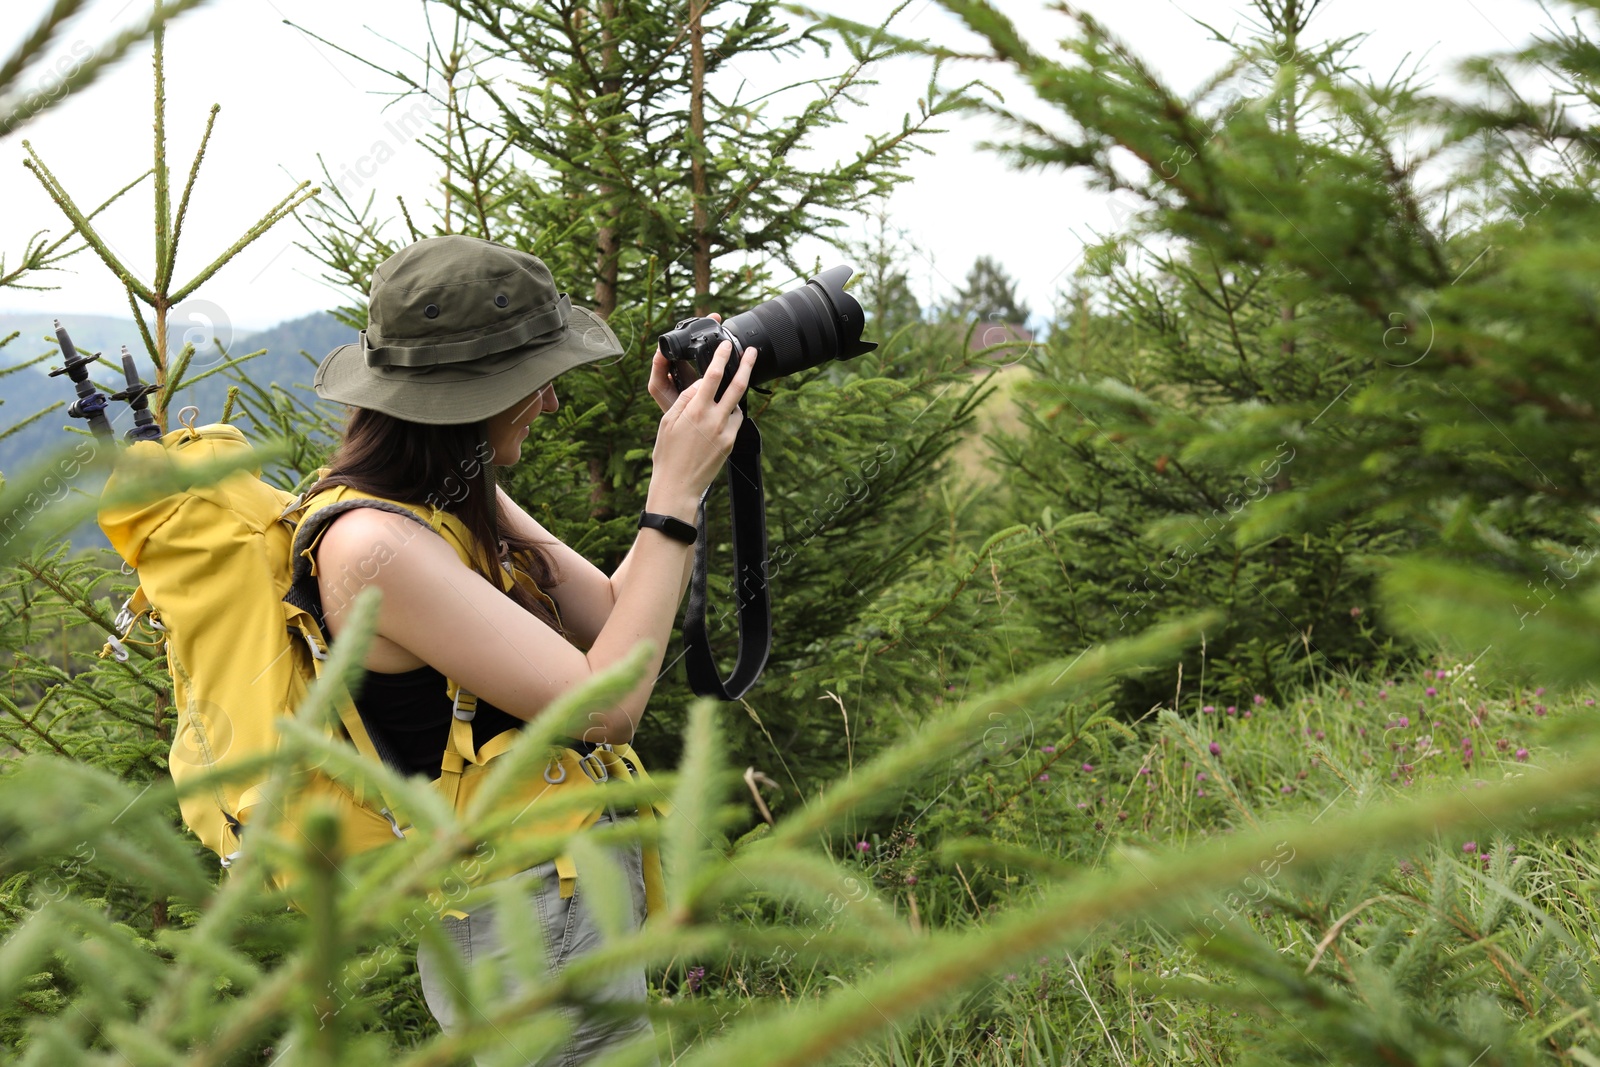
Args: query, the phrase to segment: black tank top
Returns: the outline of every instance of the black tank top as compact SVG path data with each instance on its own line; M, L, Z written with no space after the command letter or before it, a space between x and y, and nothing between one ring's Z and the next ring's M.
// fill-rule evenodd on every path
M423 776L430 780L438 778L453 714L443 674L426 664L414 670L396 673L366 672L353 700L370 732L378 733L406 774ZM479 699L472 725L475 748L504 732L522 727L525 721Z

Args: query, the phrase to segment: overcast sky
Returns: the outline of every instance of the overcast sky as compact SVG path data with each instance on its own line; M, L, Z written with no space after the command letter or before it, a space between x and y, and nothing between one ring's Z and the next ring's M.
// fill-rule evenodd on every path
M414 205L427 198L433 163L394 123L398 109L383 110L393 84L357 60L312 40L286 20L391 68L408 65L400 46L419 49L424 40L420 0L214 0L180 20L168 35L169 162L179 188L212 102L222 107L180 247L179 275L186 280L301 180L319 179L318 153L335 173L371 172L360 181L391 206L397 193ZM1048 308L1090 231L1108 231L1117 220L1113 206L1070 174L1011 171L975 145L996 132L980 120L959 120L910 166L914 181L901 186L889 205L893 220L919 249L911 264L916 293L924 302L946 299L978 254L993 254L1021 283L1023 297L1037 312ZM97 202L149 166L151 113L150 48L145 45L99 82L0 144L0 249L10 262L34 230L64 228L60 214L21 163L27 138L81 205ZM1534 0L1329 0L1309 30L1320 38L1370 33L1358 55L1376 72L1422 56L1444 85L1459 58L1519 45L1548 18ZM320 280L317 263L293 244L304 232L289 219L228 265L199 294L240 329L254 329L335 305L345 298ZM1224 62L1227 54L1194 19L1228 32L1243 29L1248 3L1234 0L1078 0L1147 58L1171 84L1187 90ZM833 130L818 150L844 155L860 144L866 132L893 129L927 85L927 66L905 59L886 68L854 121ZM108 271L85 255L52 294L0 290L0 310L127 314L126 301ZM152 254L150 192L146 184L104 222L110 242L148 277ZM97 0L56 44L55 53L69 60L147 10L144 0ZM933 0L914 0L899 22L901 33L957 45L973 43ZM1044 49L1068 29L1067 20L1035 0L997 0ZM0 28L0 44L7 52L48 6L47 0L4 0L10 16ZM759 88L793 80L793 71L742 60L739 74ZM891 6L882 0L814 4L864 18ZM1002 77L995 82L1013 102L1025 95ZM374 168L379 144L394 156ZM1004 73L986 68L959 73L992 77Z

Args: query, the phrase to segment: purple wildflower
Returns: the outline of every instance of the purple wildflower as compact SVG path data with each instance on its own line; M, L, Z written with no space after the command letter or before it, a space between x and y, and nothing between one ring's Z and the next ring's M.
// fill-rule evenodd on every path
M1290 784L1284 784L1281 788L1280 792L1284 795L1292 795L1295 791L1295 787Z
M858 852L865 853L871 850L871 845L868 841L862 840L857 842L856 847Z
M1237 712L1237 707L1231 705L1226 708L1226 714L1229 716L1235 716Z
M1221 754L1221 747L1219 743L1215 741L1210 743L1209 748L1210 753L1215 756Z
M1529 751L1525 748L1518 748L1515 753L1516 760L1520 762L1525 761L1529 758Z
M686 983L690 992L693 993L698 992L704 977L705 971L704 967L697 966L689 970L686 975Z
M1042 747L1042 752L1048 754L1056 752L1056 747L1053 745L1046 745Z
M1143 775L1151 775L1151 770L1147 767L1141 766L1138 770L1138 774Z
M1547 708L1541 704L1536 704L1534 707L1534 714L1538 717L1545 717Z
M1215 706L1211 705L1207 705L1202 708L1202 713L1207 714L1212 714L1216 711Z
M1253 697L1253 703L1258 706L1265 704L1265 698L1260 694L1255 694Z
M1388 699L1388 691L1381 688L1377 695L1379 699Z
M1090 773L1094 771L1094 768L1092 764L1086 762L1081 766L1081 770L1085 773Z
M1041 782L1048 782L1050 779L1050 775L1047 773L1042 773L1037 776L1037 780Z
M915 873L908 873L905 877L904 881L906 885L913 886L917 884L918 880Z
M1432 686L1428 686L1425 690L1425 695L1429 697L1434 697L1438 695L1438 692L1436 688Z
M1462 846L1462 851L1470 854L1477 852L1477 843L1474 841L1467 841Z

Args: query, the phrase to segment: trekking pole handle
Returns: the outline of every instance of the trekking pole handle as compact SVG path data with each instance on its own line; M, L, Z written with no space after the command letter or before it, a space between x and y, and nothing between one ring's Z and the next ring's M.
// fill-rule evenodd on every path
M98 437L109 442L113 437L112 427L104 414L108 398L89 381L88 365L101 361L98 356L84 357L79 353L59 320L54 320L55 333L64 358L63 366L49 370L49 376L69 375L78 397L68 409L69 416L87 420L93 433Z
M158 440L161 436L160 428L148 407L148 396L159 391L159 385L143 383L139 376L134 358L124 344L121 359L126 388L111 395L110 399L123 401L129 404L134 413L135 426L126 431L125 437L130 441L145 440Z

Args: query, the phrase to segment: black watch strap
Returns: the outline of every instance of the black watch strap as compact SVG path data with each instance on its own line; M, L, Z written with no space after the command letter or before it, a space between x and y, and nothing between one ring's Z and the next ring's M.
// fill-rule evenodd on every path
M639 522L639 528L653 528L678 541L691 546L696 543L698 536L697 526L672 516L646 511L642 511Z

